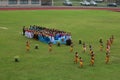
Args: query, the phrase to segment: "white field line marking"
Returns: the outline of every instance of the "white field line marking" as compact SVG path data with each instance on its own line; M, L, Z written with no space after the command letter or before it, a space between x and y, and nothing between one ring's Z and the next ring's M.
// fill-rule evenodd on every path
M0 27L0 29L9 29L5 27L4 27Z

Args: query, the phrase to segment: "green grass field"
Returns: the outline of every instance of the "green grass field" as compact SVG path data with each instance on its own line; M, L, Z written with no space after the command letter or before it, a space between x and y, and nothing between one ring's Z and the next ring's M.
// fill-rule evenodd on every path
M83 10L45 10L38 11L33 10L29 11L0 11L0 27L4 27L9 28L7 29L2 29L0 28L0 80L119 80L120 78L119 73L120 75L120 20L120 13L116 12L107 11ZM69 32L71 32L73 41L74 43L74 52L72 53L69 52L69 47L64 45L60 46L62 47L58 47L55 45L53 46L53 50L50 54L48 51L48 45L44 43L31 39L29 39L31 43L31 48L30 52L26 52L25 47L27 38L21 35L22 31L22 27L24 26L35 25L33 24L38 25L45 26L49 28L54 28L62 30ZM99 52L99 39L102 38L104 42L104 47L106 43L106 41L111 35L115 35L115 39L111 49L111 53L110 60L109 64L105 65L105 46L103 52ZM84 43L85 41L87 45L91 44L95 53L95 64L93 67L89 65L89 59L90 61L89 52L88 48L86 53L82 53L82 46L77 43L80 38ZM83 58L84 62L84 66L83 68L79 68L79 64L74 64L73 62L74 58L74 54L77 50L78 51L80 56ZM17 56L15 55L20 56L20 62L15 64L14 60L14 56ZM35 44L39 44L39 49L37 50L34 49Z

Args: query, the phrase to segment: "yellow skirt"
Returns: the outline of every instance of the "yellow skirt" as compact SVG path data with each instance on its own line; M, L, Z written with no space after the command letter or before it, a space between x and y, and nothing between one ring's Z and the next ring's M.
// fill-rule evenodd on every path
M28 46L26 46L26 49L29 50L31 48Z
M80 66L83 66L83 62L80 62Z

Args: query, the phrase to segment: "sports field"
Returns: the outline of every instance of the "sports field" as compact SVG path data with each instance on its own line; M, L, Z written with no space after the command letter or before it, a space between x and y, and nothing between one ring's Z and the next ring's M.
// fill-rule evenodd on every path
M119 80L120 78L119 73L120 75L120 13L118 12L109 11L95 10L32 10L28 11L22 10L21 11L17 10L15 11L0 11L0 80ZM53 28L66 31L67 32L71 32L74 45L74 50L71 54L70 51L70 47L65 45L61 45L59 48L57 45L53 45L53 50L52 52L48 52L48 45L44 43L37 41L33 39L28 39L21 35L23 26L29 27L29 25L37 25L44 26L49 28ZM110 62L107 64L105 64L105 56L106 40L110 38L111 35L114 35L115 39L113 44L111 48L110 57ZM84 66L83 68L79 68L79 64L74 64L74 55L77 50L79 54L83 59ZM90 59L88 45L91 44L95 53L95 65L93 66L89 66L90 62ZM82 45L78 45L78 40L80 40L84 41L87 45L87 52L85 53L82 52ZM102 38L104 43L104 51L101 52L99 49L100 44L99 43L99 39ZM25 47L27 39L28 40L30 40L31 48L30 47L30 52L27 52ZM19 56L20 58L20 62L16 63L15 61L14 63L14 56ZM34 49L35 44L39 44L39 49L37 50Z

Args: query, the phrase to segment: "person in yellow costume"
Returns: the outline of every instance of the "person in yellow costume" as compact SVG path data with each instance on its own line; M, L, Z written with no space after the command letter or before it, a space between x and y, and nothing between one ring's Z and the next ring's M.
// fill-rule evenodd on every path
M100 51L103 51L103 40L101 39L99 40L100 46Z
M87 44L83 43L83 52L86 52L86 45Z
M53 51L52 50L52 44L50 42L49 47L49 52Z
M77 64L79 60L78 56L78 52L75 53L75 58L74 63L76 63Z
M73 45L71 43L70 48L70 52L73 52Z
M83 61L81 57L79 59L80 63L80 67L83 67Z
M94 65L95 55L94 57L94 52L92 50L91 54L91 58L90 63L92 67Z
M105 63L108 64L110 55L108 54L110 53L106 53L106 59Z
M28 40L26 43L26 51L30 51L30 42Z

